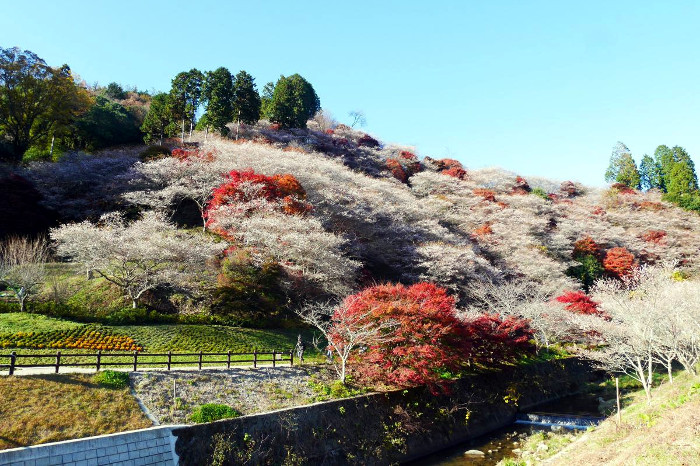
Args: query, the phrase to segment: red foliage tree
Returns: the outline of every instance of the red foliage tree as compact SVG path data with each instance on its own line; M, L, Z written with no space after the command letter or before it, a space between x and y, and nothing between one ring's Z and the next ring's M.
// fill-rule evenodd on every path
M452 159L445 158L435 161L441 173L450 176L463 180L467 178L467 173L463 166L459 161Z
M382 336L351 360L354 373L366 380L379 381L402 387L425 384L432 389L446 388L446 381L441 375L446 372L456 373L469 361L500 362L511 361L523 352L532 350L530 342L532 333L526 321L514 318L501 319L497 316L483 316L463 323L456 315L454 300L445 289L430 283L423 282L413 285L389 284L373 286L347 298L340 309L344 311L343 320L353 320L353 325L367 327L369 322L381 329ZM341 322L340 316L334 316L335 321Z
M389 284L373 286L347 298L343 306L348 316L362 316L362 322L356 322L357 325L375 322L378 328L387 322L393 322L393 326L388 328L384 325L384 337L378 343L371 346L352 360L354 372L366 380L380 381L403 387L424 384L434 387L443 386L440 371L457 371L462 365L468 342L464 337L463 326L455 314L455 302L445 289L429 283L419 283L414 285Z
M490 222L486 222L474 230L473 235L477 237L484 237L484 236L492 234L493 232Z
M608 273L619 278L623 277L631 273L633 269L637 267L634 255L625 248L623 247L618 247L608 250L603 261L603 266Z
M199 149L193 149L177 148L172 151L171 156L183 162L193 159L199 159L205 161L213 161L216 155L216 151L203 151Z
M503 318L496 314L485 314L467 322L465 326L465 336L471 343L471 351L468 355L470 362L492 365L513 362L523 355L534 352L534 346L531 341L534 333L530 327L528 321L514 316Z
M648 230L641 235L641 238L646 241L657 244L662 244L667 236L667 232L664 230Z
M242 171L233 170L226 175L227 181L214 190L210 201L204 214L208 219L213 211L225 205L238 204L246 206L246 215L252 213L256 200L262 200L276 206L281 211L291 215L302 215L311 210L311 205L305 202L306 193L301 185L295 177L289 174L269 176L256 173L252 170Z
M599 303L595 301L583 292L579 291L568 291L556 298L556 301L565 305L565 309L574 313L587 315L606 316L604 312L598 308Z
M512 194L523 195L528 194L531 190L530 186L526 180L520 176L517 176L515 182L515 186L513 186L511 190Z
M485 200L491 202L496 202L496 200L495 195L496 195L495 191L489 189L481 188L477 188L473 190L473 194L479 196L480 196Z
M367 147L376 148L380 146L380 145L379 141L378 141L369 135L368 134L364 134L363 136L358 139L358 145Z
M586 236L581 239L577 240L574 244L572 255L573 258L583 257L587 255L592 255L597 258L600 258L602 253L601 247L589 236Z
M389 158L386 162L386 167L389 169L393 176L395 178L403 183L406 183L408 179L408 175L398 160L393 158Z

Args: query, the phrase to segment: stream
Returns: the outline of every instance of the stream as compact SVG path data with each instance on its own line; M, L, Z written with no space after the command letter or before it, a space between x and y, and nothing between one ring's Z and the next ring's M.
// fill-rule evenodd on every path
M596 425L601 418L598 409L599 404L596 394L580 394L566 397L534 407L525 413L519 413L515 423L492 432L483 436L463 443L410 463L411 466L460 466L464 465L485 466L495 465L500 461L507 458L516 456L512 451L519 448L522 440L536 431L570 428L584 429L591 425Z

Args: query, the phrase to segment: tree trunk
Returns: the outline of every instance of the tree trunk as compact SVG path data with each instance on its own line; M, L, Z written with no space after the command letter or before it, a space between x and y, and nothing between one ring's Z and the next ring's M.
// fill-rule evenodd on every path
M190 142L191 141L193 130L193 122L191 119L190 123L189 138Z
M132 309L136 309L137 307L137 299L132 298Z
M182 120L181 138L181 144L185 145L184 144L184 140L185 124L185 119Z
M50 160L54 161L53 160L53 156L54 144L55 136L52 135L50 150Z

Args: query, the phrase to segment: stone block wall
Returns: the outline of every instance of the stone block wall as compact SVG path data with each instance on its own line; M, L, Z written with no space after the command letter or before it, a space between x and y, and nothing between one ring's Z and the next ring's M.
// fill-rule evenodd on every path
M141 430L38 445L34 446L0 451L0 464L10 466L38 466L59 465L82 466L109 465L134 466L173 466L177 464L177 458L173 452L174 440L172 433L172 427L156 427Z

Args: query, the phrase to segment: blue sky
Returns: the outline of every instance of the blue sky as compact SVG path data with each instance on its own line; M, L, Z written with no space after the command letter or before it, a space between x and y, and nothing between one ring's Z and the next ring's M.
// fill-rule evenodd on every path
M314 85L324 107L342 122L350 110L361 109L367 114L367 130L385 142L414 145L420 155L459 158L467 167L500 166L525 175L536 175L600 185L613 146L619 139L629 146L637 160L660 144L684 146L698 163L700 155L700 133L696 116L700 101L700 2L689 2L433 1L336 2L322 1L197 1L131 1L111 2L94 0L65 2L39 1L2 7L0 19L0 46L30 49L52 65L66 63L89 83L114 81L148 90L167 90L175 73L195 67L207 71L224 65L234 72L244 69L255 77L259 88L283 74L300 73Z

